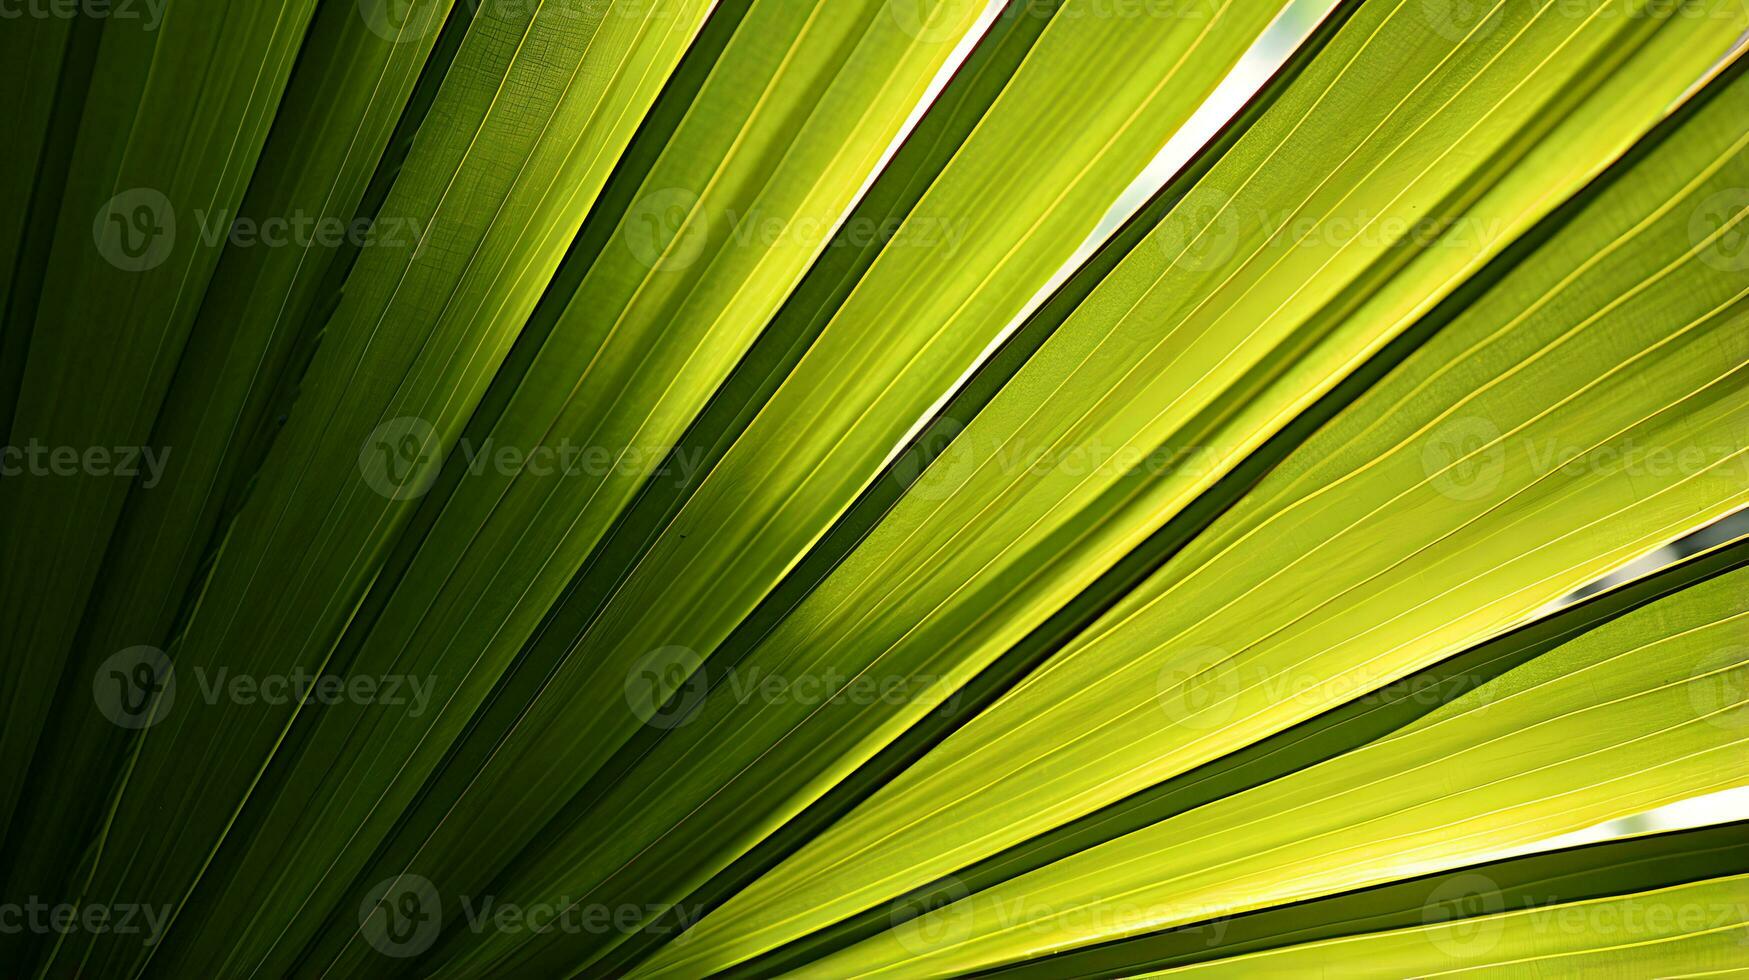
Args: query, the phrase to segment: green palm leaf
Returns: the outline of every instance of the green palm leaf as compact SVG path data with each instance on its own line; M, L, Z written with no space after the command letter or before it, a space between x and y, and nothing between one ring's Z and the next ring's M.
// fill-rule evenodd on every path
M4 11L0 53L13 84L0 179L0 633L16 664L0 685L0 961L20 976L182 977L1430 975L1695 974L1749 967L1741 831L1749 342L1749 77L1736 49L1749 15L1736 0L1297 0L1291 3L1004 0L492 0L120 0Z

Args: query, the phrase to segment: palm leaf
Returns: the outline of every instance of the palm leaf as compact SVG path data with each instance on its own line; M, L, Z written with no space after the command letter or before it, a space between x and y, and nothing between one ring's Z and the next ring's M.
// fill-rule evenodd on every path
M142 5L31 6L0 35L13 87L0 190L0 620L17 664L0 687L0 961L26 976L1051 976L1719 972L1745 965L1741 823L1667 831L1646 812L1742 785L1745 463L1749 70L1732 49L1749 16L1734 0L1449 3L1391 0L1115 5L1094 0L650 0L646 3L298 0L258 6L162 0Z

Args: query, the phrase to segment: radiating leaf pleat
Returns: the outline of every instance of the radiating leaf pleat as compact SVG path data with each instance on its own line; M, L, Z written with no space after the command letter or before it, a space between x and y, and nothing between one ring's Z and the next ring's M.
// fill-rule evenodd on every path
M609 524L810 263L978 9L962 4L957 30L938 40L922 40L901 29L879 1L821 7L766 1L749 9L608 243L595 259L483 443L456 447L468 465L398 581L372 583L394 589L372 621L353 621L361 636L342 645L354 674L441 679L427 707L403 714L370 705L326 710L283 762L292 769L274 783L276 803L249 848L232 848L220 869L234 876L232 888L253 890L272 879L278 888L324 905L349 886L542 615ZM304 931L314 924L294 906L261 915L213 891L214 921L198 929L236 935L240 956L271 948L273 959L249 967L275 972L300 952L308 934L283 935L289 922ZM553 472L543 460L506 468L496 463L502 448L564 450L566 446L616 446L608 473ZM477 854L484 870L467 888L485 887L499 848L481 847L470 833L434 858ZM306 815L313 810L358 826L341 852ZM692 209L679 229L661 227L683 195ZM204 972L233 966L198 961L172 969ZM774 241L761 237L771 221L783 225Z
M1112 196L1190 113L1265 24L1272 9L1233 4L1180 17L1101 17L1070 5L1055 17L977 131L960 150L801 360L621 586L498 757L494 769L539 756L556 773L591 773L639 724L624 695L624 677L653 647L681 645L706 654L724 638L879 471L880 465L917 418L1019 311L1093 226ZM554 813L581 781L551 791L519 779L517 808ZM593 937L538 937L562 961L566 941L588 945ZM1016 146L1044 140L1058 149L1051 155L1019 154ZM691 566L695 558L720 564L713 572ZM855 390L844 386L851 374L863 380Z
M897 898L725 972L729 976L770 976L892 927L898 909L914 914L930 911L1115 838L1353 750L1399 729L1486 682L1630 611L1749 563L1749 540L1678 564L1651 577L1604 593L1488 641L1324 713L966 867ZM1208 946L1200 937L1191 945L1203 950ZM1286 913L1276 917L1293 921L1297 916ZM1037 968L1050 971L1047 959Z
M481 6L377 220L412 221L419 237L362 251L302 386L301 396L213 565L197 607L170 653L186 691L158 726L147 730L118 797L88 894L97 902L140 891L180 906L285 735L298 707L201 698L197 680L221 684L239 672L258 676L318 673L402 521L423 459L459 429L627 141L707 11L704 0L677 0L628 8L576 3ZM152 955L107 937L78 937L93 946L89 967L110 973ZM407 456L387 459L364 452L373 438Z
M109 724L91 698L91 678L116 651L144 644L165 646L227 506L249 474L258 436L307 319L326 301L322 288L344 251L319 229L351 226L394 130L409 127L402 113L449 0L429 0L411 11L403 41L382 37L349 5L321 5L238 216L247 223L294 217L306 230L288 233L289 247L268 247L251 239L227 247L207 291L153 432L152 445L174 448L153 486L133 489L105 557L105 565L66 667L48 737L31 773L31 790L10 843L8 877L27 893L50 893L74 876L72 863L95 829L100 807L124 758L128 729ZM407 232L392 222L375 232L388 237ZM328 126L333 118L356 120L353 126Z
M26 651L0 684L0 747L6 769L0 779L0 825L10 824L85 607L100 573L108 540L128 493L156 468L141 459L205 291L224 247L202 231L205 222L228 220L244 197L313 9L314 0L245 7L203 0L185 0L154 18L117 19L8 16L9 53L31 49L27 71L52 107L40 130L31 210L4 307L7 325L0 346L6 390L9 450L49 453L47 473L0 480L0 620L5 650ZM174 447L152 446L159 464ZM20 132L25 155L33 149L31 135ZM51 70L59 40L59 73Z
M913 920L798 971L801 976L935 975L996 966L1033 956L1324 895L1475 862L1559 834L1735 784L1743 743L1742 675L1749 671L1749 653L1739 646L1744 614L1739 599L1749 574L1739 570L1699 584L1605 625L1464 695L1405 729L1346 755L1147 827Z
M1258 371L1283 371L1256 393L1246 396L1231 428L1199 428L1207 414L1185 409L1177 403L1203 386L1210 406L1232 396L1206 385L1232 356L1229 333L1214 327L1198 349L1198 308L1219 310L1227 292L1238 288L1225 280L1206 297L1186 290L1162 290L1158 301L1168 313L1175 304L1194 313L1177 350L1171 333L1162 341L1156 327L1160 314L1137 321L1130 356L1149 366L1135 371L1137 392L1129 396L1129 415L1109 408L1086 431L1071 428L1079 416L1042 400L1067 401L1074 388L1061 382L1082 356L1113 362L1088 371L1086 402L1096 408L1114 399L1108 379L1125 369L1115 338L1125 337L1098 328L1098 306L1089 305L1086 334L1076 337L1073 321L1041 352L1036 376L1024 373L1012 385L1012 411L1023 426L1005 447L998 415L981 417L966 431L967 449L936 462L937 485L926 478L838 573L774 634L764 660L754 659L763 672L776 678L814 677L829 667L850 677L866 671L877 679L902 678L913 685L896 709L854 703L821 705L796 697L772 699L755 692L737 704L727 698L706 701L696 720L665 741L649 771L662 774L604 800L595 834L577 833L591 855L611 867L627 858L615 853L624 832L604 837L598 828L642 823L671 844L685 838L666 830L674 820L698 820L699 833L714 839L729 818L747 820L748 832L759 833L765 826L752 821L771 813L777 792L818 792L824 766L856 761L956 688L968 667L981 665L964 652L968 636L993 644L1009 643L1026 621L1013 616L998 601L1025 585L1029 578L1055 566L1040 560L1052 551L1027 555L1028 561L1002 551L1011 538L986 532L990 545L972 535L988 523L1014 522L1026 506L1038 507L1036 521L1063 521L1052 533L1062 542L1079 545L1078 535L1096 539L1080 555L1125 551L1129 543L1110 537L1149 529L1098 516L1123 514L1122 505L1134 506L1138 522L1165 508L1166 516L1178 506L1173 499L1195 493L1211 477L1222 473L1221 459L1240 454L1259 431L1243 423L1267 423L1269 398L1283 397L1276 411L1289 410L1305 390L1294 385L1316 381L1402 326L1436 296L1455 286L1479 241L1502 247L1523 224L1550 208L1585 175L1615 158L1659 113L1651 112L1630 123L1621 111L1619 84L1655 77L1647 71L1620 71L1614 58L1644 59L1644 64L1667 64L1678 51L1698 76L1716 57L1723 43L1706 24L1672 18L1655 24L1612 17L1601 5L1591 19L1562 17L1539 22L1531 11L1506 15L1507 23L1486 37L1461 46L1433 48L1427 56L1436 64L1450 52L1452 79L1439 73L1406 73L1400 84L1412 94L1411 105L1427 88L1434 107L1448 104L1450 130L1423 109L1398 122L1390 114L1393 103L1377 99L1380 83L1366 77L1367 68L1385 75L1402 70L1397 44L1387 42L1366 60L1368 41L1394 39L1391 5L1375 5L1351 21L1323 64L1323 77L1306 76L1304 99L1317 100L1334 75L1340 77L1328 101L1353 107L1349 111L1376 114L1383 122L1357 125L1339 114L1311 143L1345 165L1369 146L1369 130L1419 138L1453 153L1475 153L1468 183L1453 169L1438 171L1446 183L1427 182L1431 169L1396 167L1393 139L1372 150L1373 158L1359 172L1372 173L1383 198L1368 198L1369 182L1342 179L1340 167L1308 165L1290 145L1282 155L1296 164L1286 170L1333 173L1328 193L1337 218L1343 199L1382 200L1364 213L1387 218L1393 205L1408 209L1396 222L1412 226L1413 217L1431 208L1438 229L1418 249L1331 232L1340 222L1302 223L1294 206L1269 203L1271 196L1305 191L1285 175L1249 190L1240 167L1270 161L1272 144L1248 152L1244 142L1203 183L1210 194L1219 191L1238 214L1291 215L1253 232L1257 241L1267 238L1270 230L1295 229L1307 239L1299 244L1264 248L1255 259L1240 245L1235 255L1222 254L1217 269L1237 268L1242 276L1262 276L1259 266L1274 270L1242 291L1241 302L1226 315L1233 329L1257 324L1241 311L1276 312L1288 324L1301 317L1302 332L1281 334L1275 355L1283 359L1259 361ZM1179 771L1164 754L1147 762L1150 768L1128 773L1159 743L1165 715L1130 706L1152 693L1154 675L1167 667L1164 650L1151 660L1141 654L1164 627L1150 623L1127 628L1122 635L1137 638L1120 652L1117 640L1097 648L1111 651L1086 671L1060 671L1058 665L1088 646L1084 641L1024 682L987 716L970 724L964 737L950 738L942 748L973 745L974 738L982 753L949 755L958 767L943 766L938 776L929 756L861 812L825 834L790 864L724 907L717 926L707 918L698 935L661 958L678 971L721 965L707 936L736 935L738 951L759 952L751 923L730 911L755 909L769 897L785 891L781 913L762 913L764 921L781 920L785 939L870 907ZM1320 605L1319 593L1301 590L1301 605L1289 606L1279 593L1258 596L1258 610L1202 624L1187 651L1219 662L1216 643L1237 654L1259 638L1255 624L1293 608L1314 614ZM1012 562L980 598L965 601L962 616L943 615L933 632L925 602L962 598L945 585L939 594L914 582L959 581L945 576L969 552L968 560ZM1605 552L1603 542L1567 540L1572 554L1598 573L1632 549L1650 547L1658 534L1675 535L1707 515L1681 510L1661 515L1648 506L1646 537L1623 537L1620 551ZM1188 740L1182 749L1193 766L1284 725L1263 725L1268 715L1239 713L1253 728L1227 742ZM1040 757L1014 754L1024 741L1004 741L997 749L995 733L1011 734L1012 724L1001 720L1037 703L1040 717L1025 739L1040 739ZM1342 699L1334 690L1316 691L1301 700L1273 698L1275 716L1289 725ZM1200 574L1197 564L1216 552L1197 543L1176 558L1142 593L1151 599L1183 568L1189 577ZM1470 612L1474 632L1450 634L1461 646L1511 623L1511 613L1496 613L1490 626L1485 605ZM1147 300L1144 290L1159 274L1140 276L1106 301L1118 315ZM1566 572L1572 578L1534 584L1545 598L1519 597L1524 612L1582 582L1588 574L1584 567ZM1035 769L1048 760L1063 771L1061 797L1047 794L1025 778L1029 761ZM1057 464L1028 471L1022 463L1003 463L1002 451L1071 450L1068 456L1049 456ZM1107 472L1066 462L1146 459L1147 453L1163 447L1178 466L1112 465ZM1381 682L1437 659L1439 647L1407 647L1422 659L1398 661L1401 667L1360 675L1355 683L1377 676ZM1064 732L1097 732L1108 761L1078 769L1085 751ZM1555 133L1545 131L1546 117L1523 95L1539 82L1546 84L1540 97L1564 105ZM1330 281L1334 263L1349 261L1365 292L1341 295ZM1161 384L1177 356L1203 357L1205 365L1186 374L1183 388ZM1053 510L1067 491L1088 493L1081 516L1085 523L1068 521ZM1714 515L1735 499L1721 483L1695 489ZM696 860L693 850L679 847L640 855L641 879L649 874L642 862ZM1540 73L1488 68L1516 54L1554 74L1544 80ZM871 868L886 861L886 854L932 855L878 877ZM1288 113L1273 133L1278 137L1312 117L1301 104ZM1501 152L1520 155L1522 165L1503 181L1494 168ZM1553 58L1550 52L1591 50L1601 61L1573 64ZM1260 540L1252 550L1260 575L1275 567L1268 564L1277 552ZM1332 359L1322 368L1310 368L1305 343L1322 335L1317 355ZM1674 99L1687 87L1680 74L1665 76L1664 98ZM1447 530L1444 521L1422 518L1423 532L1436 541ZM1105 619L1118 623L1146 599L1127 600ZM1302 305L1308 289L1324 290L1331 306ZM1178 595L1152 611L1160 619L1183 609ZM1467 203L1455 214L1442 214L1457 185ZM1214 593L1191 587L1178 594L1213 605ZM1426 25L1414 19L1397 26L1407 37L1426 33ZM1396 473L1426 482L1417 458ZM1031 498L995 495L1012 484L1032 490ZM1120 706L1110 717L1089 707L1099 698ZM1735 302L1716 277L1714 304ZM1243 518L1237 515L1217 521L1209 536L1219 540L1223 527ZM1376 599L1377 617L1399 610L1389 599ZM1501 128L1492 132L1478 122L1496 110ZM1723 320L1708 322L1707 332L1715 337L1729 333ZM1486 584L1473 584L1470 602L1486 602ZM1294 648L1280 636L1268 640L1287 658ZM891 630L890 646L869 642L871 633ZM1426 583L1415 577L1387 584L1400 590ZM1481 151L1483 133L1490 133L1502 149ZM691 799L668 787L704 785ZM1064 601L1048 591L1033 593L1034 608L1044 600ZM1222 449L1219 434L1243 440L1232 449ZM850 841L889 841L878 852ZM1311 546L1321 532L1315 525L1302 531ZM1287 270L1304 267L1311 279L1303 283ZM1262 143L1271 132L1261 127L1247 138ZM974 438L988 418L995 435ZM1393 277L1377 282L1379 267L1395 268ZM1369 250L1377 265L1352 264ZM1330 454L1309 448L1303 459L1322 459ZM967 788L990 783L987 798ZM1262 195L1262 203L1246 206L1246 194ZM1345 69L1339 51L1361 64ZM1254 382L1241 376L1228 379L1241 388ZM809 855L834 853L831 862L818 862ZM1697 372L1702 366L1692 356L1682 363ZM979 496L980 479L992 486L988 496ZM1728 431L1717 415L1710 432ZM1412 358L1411 363L1437 364L1430 356ZM1433 200L1417 203L1414 193L1429 193ZM735 789L717 792L725 776ZM881 607L881 596L891 595L892 609ZM1346 645L1346 656L1358 658L1360 650ZM914 681L925 680L932 686L921 693ZM1308 576L1322 576L1325 570L1307 567ZM1150 433L1139 445L1130 433ZM1633 39L1641 48L1623 48L1623 41ZM1439 611L1427 610L1430 621L1438 623ZM691 808L708 799L705 809L693 814ZM1307 685L1316 685L1321 675L1314 671ZM1119 729L1115 739L1107 741L1107 729ZM1241 179L1222 183L1236 169ZM882 533L899 544L885 547ZM1175 419L1188 433L1173 432ZM1094 483L1092 490L1081 490L1079 483ZM1045 755L1045 742L1059 751ZM940 526L927 522L940 513Z

